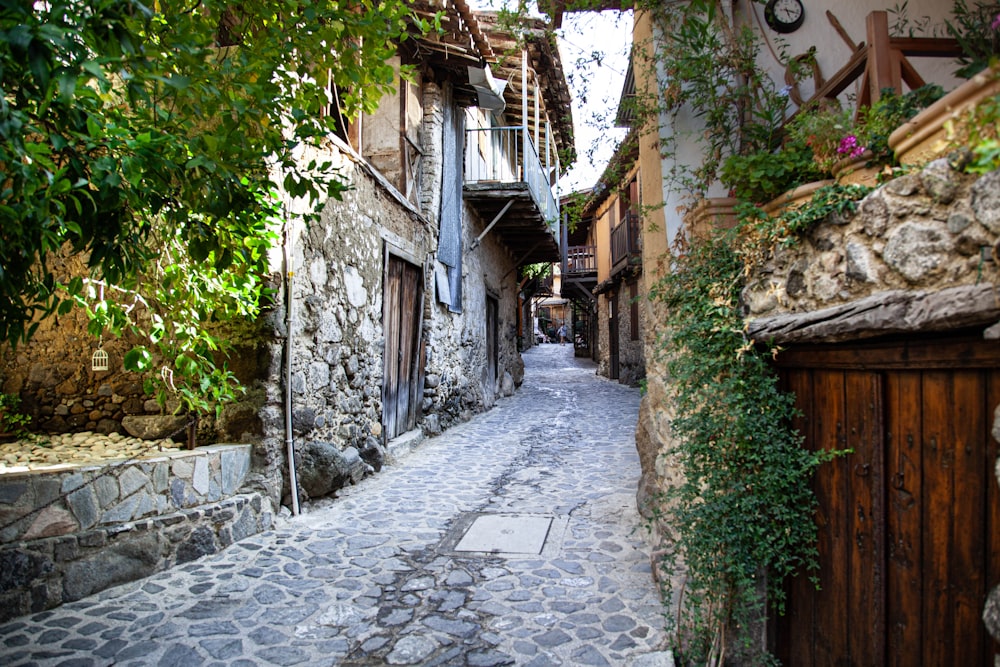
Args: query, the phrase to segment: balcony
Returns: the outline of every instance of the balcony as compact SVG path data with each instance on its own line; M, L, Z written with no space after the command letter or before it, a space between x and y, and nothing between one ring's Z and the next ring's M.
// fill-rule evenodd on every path
M524 127L495 127L466 130L465 178L463 191L465 198L480 214L487 226L480 238L493 232L510 248L519 264L559 261L558 230L559 209L550 185L549 174L555 171L555 165L545 167Z
M567 249L566 264L563 270L564 275L569 276L585 276L597 273L597 246L593 245L584 245L582 246L571 246Z
M630 266L641 262L641 238L640 219L637 213L629 212L623 221L613 228L611 234L611 272L612 278Z

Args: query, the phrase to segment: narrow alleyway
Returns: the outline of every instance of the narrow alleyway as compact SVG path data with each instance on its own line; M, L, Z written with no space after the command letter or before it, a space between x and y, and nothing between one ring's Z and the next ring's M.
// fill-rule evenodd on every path
M662 610L650 573L648 549L634 497L639 470L633 439L640 392L596 376L591 362L574 359L572 347L549 344L527 351L525 383L512 398L501 399L496 408L421 444L395 464L298 518L279 521L277 528L169 572L0 626L0 663L7 665L154 665L188 667L199 665L471 665L595 665L660 667L671 663L662 649Z

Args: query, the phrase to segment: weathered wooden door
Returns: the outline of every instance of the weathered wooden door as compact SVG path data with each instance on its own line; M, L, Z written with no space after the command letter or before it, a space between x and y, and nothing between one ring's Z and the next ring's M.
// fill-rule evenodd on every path
M499 358L499 331L498 327L499 311L498 299L487 296L486 301L486 376L486 392L488 405L495 400Z
M422 381L420 377L422 366L422 346L421 342L423 299L422 268L387 253L383 302L383 324L385 340L383 394L383 428L387 440L414 428L419 415L420 404L422 399Z
M608 292L609 306L609 379L619 379L620 373L620 338L618 292L614 291Z
M991 433L994 410L1000 402L1000 345L978 341L954 341L919 344L875 345L854 348L793 350L781 359L783 382L796 393L802 415L797 424L810 448L854 450L821 468L816 477L820 591L802 576L790 585L788 614L774 621L776 655L787 665L992 665L1000 647L992 641L980 617L987 594L1000 582L1000 500L994 468L999 448Z

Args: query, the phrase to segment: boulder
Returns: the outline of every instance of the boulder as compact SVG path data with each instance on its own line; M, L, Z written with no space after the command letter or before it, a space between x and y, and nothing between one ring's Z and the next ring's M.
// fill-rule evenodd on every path
M131 436L146 440L157 440L170 437L171 438L182 439L186 437L186 431L187 417L170 415L127 415L122 418L122 426Z
M350 483L360 480L370 469L362 459L357 449L349 447L342 451L333 443L320 441L312 441L305 444L298 453L297 470L299 484L311 499L326 496Z

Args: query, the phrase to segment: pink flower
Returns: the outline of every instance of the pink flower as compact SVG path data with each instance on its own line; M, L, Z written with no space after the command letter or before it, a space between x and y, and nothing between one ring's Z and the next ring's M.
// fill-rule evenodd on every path
M995 18L991 24L991 28L995 30L1000 30L1000 14L998 14Z
M837 149L837 153L841 155L848 155L851 159L860 157L867 148L858 144L857 136L853 135L848 135L842 139Z

